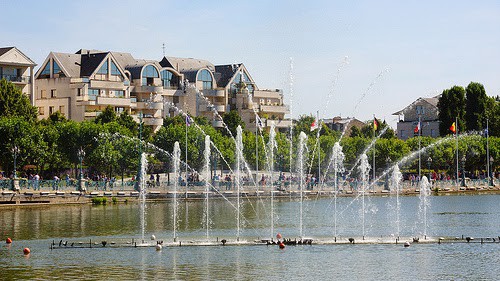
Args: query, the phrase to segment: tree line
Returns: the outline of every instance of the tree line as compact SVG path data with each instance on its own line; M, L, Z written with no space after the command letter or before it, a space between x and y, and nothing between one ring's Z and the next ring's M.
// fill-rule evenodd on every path
M141 151L148 152L149 172L165 173L172 171L171 155L175 141L180 143L182 160L186 159L190 167L198 171L202 170L205 135L209 135L213 143L211 165L214 170L228 170L235 165L235 145L236 127L244 124L235 110L224 114L223 119L228 128L215 129L206 118L196 116L188 126L185 116L166 117L162 127L155 133L148 127L142 127L126 112L118 114L109 106L94 120L79 122L68 120L57 111L44 120L37 120L37 112L26 97L12 83L1 80L0 87L0 166L5 175L9 176L13 170L14 147L18 147L16 155L18 175L37 173L48 179L55 175L70 173L76 178L80 162L78 151L83 150L85 154L82 160L87 175L105 175L109 177L124 177L134 175L139 167L139 156ZM352 170L352 175L356 176L357 170L354 166L358 158L373 140L373 120L368 120L362 128L353 127L352 131L341 138L341 132L333 131L324 124L320 125L320 132L309 130L314 117L310 115L302 115L294 123L291 154L289 131L277 132L275 154L273 165L276 171L287 171L296 169L298 140L301 130L308 135L307 143L308 149L307 172L317 174L320 165L322 175L329 165L333 146L340 141L345 157L346 171ZM387 168L418 149L419 138L422 147L430 147L421 154L423 172L430 170L455 174L455 139L450 135L439 138L415 137L404 141L396 138L393 130L383 121L378 121L379 125L374 134L379 137L372 148L365 152L371 158L375 152L375 164L377 175ZM258 133L243 130L243 154L250 169L268 170L269 131L263 130ZM460 158L466 156L465 169L472 172L486 171L486 138L480 133L459 137L458 146ZM492 116L490 126L489 151L494 160L492 168L497 169L500 158L500 138L493 135L497 132L493 124L496 119ZM416 173L418 168L418 158L414 157L399 167L405 172ZM427 160L430 156L432 161L428 167ZM140 129L142 140L138 138Z

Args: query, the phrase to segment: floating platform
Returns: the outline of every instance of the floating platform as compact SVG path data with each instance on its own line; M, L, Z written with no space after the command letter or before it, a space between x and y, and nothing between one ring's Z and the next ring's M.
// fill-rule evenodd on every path
M172 241L172 237L167 240L151 240L132 238L106 238L83 240L53 240L50 245L50 249L67 249L90 248L110 248L133 247L137 248L152 247L159 245L166 247L196 246L200 247L209 246L266 246L283 244L292 246L309 245L345 245L349 244L356 245L372 245L376 244L395 245L399 244L407 246L411 244L433 244L456 243L477 243L481 244L494 243L500 243L500 236L496 237L484 237L478 238L466 236L460 237L363 237L344 237L322 238L286 238L278 240L270 239L243 240L235 239L227 239L203 240L189 239Z

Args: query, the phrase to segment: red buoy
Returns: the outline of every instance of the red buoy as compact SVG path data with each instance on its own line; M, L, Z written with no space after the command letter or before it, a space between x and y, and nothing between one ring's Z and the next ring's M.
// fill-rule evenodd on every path
M284 249L285 247L285 245L282 241L280 244L279 242L279 247L280 249Z
M7 245L8 244L11 244L12 242L12 240L9 236L6 240Z
M24 248L23 251L24 255L26 255L30 254L30 249L28 248Z

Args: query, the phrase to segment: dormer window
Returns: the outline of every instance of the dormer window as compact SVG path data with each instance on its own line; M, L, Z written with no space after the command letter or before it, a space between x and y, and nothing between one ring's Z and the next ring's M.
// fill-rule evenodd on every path
M201 70L198 75L198 79L197 80L202 82L202 89L212 89L213 86L212 77L209 71L205 69L203 70Z
M154 78L159 78L159 74L157 70L154 66L150 65L149 65L145 67L144 68L142 74L142 85L145 86L153 86L154 84Z
M161 73L162 84L163 88L168 89L175 89L178 87L179 83L179 79L175 74L170 71L166 70L162 70Z
M417 115L423 115L424 113L424 107L421 105L417 105L416 107L416 111Z

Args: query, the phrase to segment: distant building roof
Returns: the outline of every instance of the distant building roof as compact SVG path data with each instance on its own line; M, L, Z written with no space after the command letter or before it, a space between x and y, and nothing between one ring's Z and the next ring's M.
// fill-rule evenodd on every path
M425 102L431 105L432 107L437 108L437 106L439 99L440 95L437 96L429 98L423 98L421 97L416 100L409 105L402 109L392 114L393 115L404 115L405 112L409 110L414 110L414 106L422 102Z

